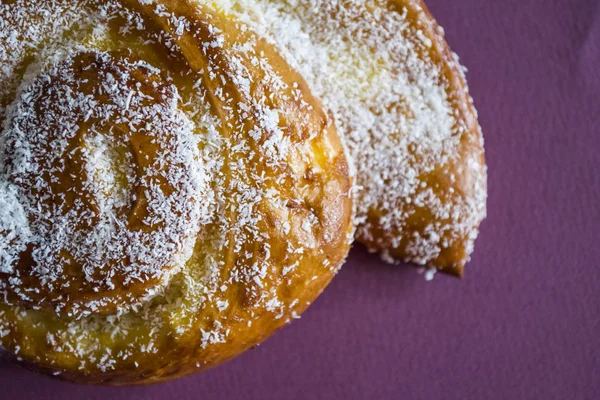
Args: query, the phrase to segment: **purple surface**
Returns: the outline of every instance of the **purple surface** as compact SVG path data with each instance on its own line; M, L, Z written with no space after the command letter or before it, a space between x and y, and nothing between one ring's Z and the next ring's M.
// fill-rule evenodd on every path
M428 5L446 30L450 44L470 69L469 80L484 131L489 172L489 211L463 282L439 275L429 284L412 269L386 266L357 247L335 281L301 319L276 334L262 346L214 370L163 385L140 388L92 388L57 382L0 362L0 396L9 399L29 398L144 399L184 398L235 399L600 399L600 275L598 238L600 231L600 65L600 0L429 0Z

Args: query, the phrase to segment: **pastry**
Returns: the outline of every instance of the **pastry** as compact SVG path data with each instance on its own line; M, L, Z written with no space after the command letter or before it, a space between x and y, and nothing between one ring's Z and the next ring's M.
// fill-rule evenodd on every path
M357 239L386 260L412 262L461 276L472 251L479 225L486 213L486 170L482 136L477 117L458 58L449 49L442 31L421 0L216 0L219 8L242 19L279 47L282 53L305 78L313 90L333 112L340 131L356 166L357 196Z
M160 382L214 366L259 343L277 329L300 314L327 285L347 255L352 234L352 184L347 161L334 122L302 78L272 46L239 21L210 7L180 0L55 0L51 1L19 0L0 3L0 254L0 344L28 367L74 382L120 385Z

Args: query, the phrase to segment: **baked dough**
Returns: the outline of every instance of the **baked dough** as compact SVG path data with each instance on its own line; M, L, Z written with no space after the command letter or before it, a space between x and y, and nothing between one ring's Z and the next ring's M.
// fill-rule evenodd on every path
M0 5L0 160L0 344L28 366L70 381L119 385L159 382L213 366L257 344L306 309L329 282L347 255L352 234L351 182L348 164L333 121L303 80L271 46L242 23L211 8L178 0L55 0L51 1L15 0Z
M421 0L216 0L217 7L242 19L280 48L281 52L309 83L312 89L333 112L338 126L356 166L357 198L357 239L389 262L404 261L435 268L462 277L464 265L472 252L480 223L486 215L487 179L482 135L461 66L444 39L444 34Z

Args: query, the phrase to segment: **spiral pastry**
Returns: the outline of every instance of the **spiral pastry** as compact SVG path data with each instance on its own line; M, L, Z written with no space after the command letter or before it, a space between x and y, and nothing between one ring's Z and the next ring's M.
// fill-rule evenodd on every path
M408 261L460 276L472 252L479 225L486 215L487 179L482 136L462 68L444 40L443 33L421 0L216 0L219 8L242 19L278 46L287 59L304 75L313 90L333 112L340 131L356 164L357 199L357 239L370 249L380 253L386 261Z
M50 1L19 0L0 3L0 240L0 344L28 366L76 382L119 384L159 382L213 366L253 346L306 309L329 282L347 254L352 231L351 183L348 164L332 119L309 90L306 83L269 44L236 19L207 6L179 0L56 0Z

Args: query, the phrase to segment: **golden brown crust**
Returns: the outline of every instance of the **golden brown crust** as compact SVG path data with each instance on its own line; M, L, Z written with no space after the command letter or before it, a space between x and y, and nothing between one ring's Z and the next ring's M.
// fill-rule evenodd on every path
M456 112L455 117L457 121L454 128L461 137L460 142L456 149L457 154L449 165L442 167L428 176L421 179L438 193L442 201L453 202L453 198L444 194L451 190L455 193L459 193L462 198L475 199L482 195L476 191L486 191L485 184L486 167L481 129L477 120L477 112L474 107L463 72L433 16L422 0L412 1L393 0L391 6L407 7L424 28L424 35L433 41L429 57L440 69L447 84L445 88L451 105ZM465 264L471 255L473 238L469 236L478 230L485 211L474 209L470 213L481 213L481 216L476 217L470 228L460 238L452 237L445 233L441 233L441 241L447 241L449 245L441 248L439 255L434 259L428 261L428 264L450 274L462 277ZM410 236L413 231L422 232L424 228L424 222L435 220L425 208L415 208L407 227L401 235ZM406 259L408 254L401 243L400 246L389 250L395 258ZM485 208L485 204L477 204L477 207ZM474 162L477 166L467 165Z
M53 210L59 206L67 213L76 210L87 217L76 220L72 229L78 231L92 229L101 222L101 201L88 183L95 178L86 167L85 156L88 137L98 132L114 143L123 142L116 150L121 160L131 160L135 180L131 188L133 200L120 209L127 232L132 234L161 228L148 226L143 222L153 214L145 194L152 185L158 184L166 194L175 192L180 189L163 177L165 170L177 167L162 165L157 171L150 168L166 152L178 151L168 144L176 141L173 130L161 130L156 126L147 129L147 120L132 122L123 115L115 113L109 116L93 116L63 106L59 97L67 92L75 92L101 104L109 102L108 95L98 90L106 77L127 74L127 78L119 84L131 90L138 90L146 97L144 103L128 108L130 113L142 113L144 108L166 105L175 100L174 95L160 77L139 63L135 56L129 54L107 53L103 56L90 52L81 52L59 65L55 75L42 78L27 112L42 118L26 126L31 129L44 122L44 140L39 149L42 153L51 154L57 150L52 146L60 140L66 120L78 126L77 134L67 139L68 159L53 158L51 167L57 171L30 171L10 174L8 181L33 197L41 199L37 204L45 211L41 215L59 218ZM20 259L11 273L0 273L0 280L8 281L13 277L20 277L20 282L6 286L7 301L28 308L37 307L68 314L74 313L93 305L94 314L114 313L122 306L138 301L149 289L159 284L160 278L174 266L159 264L159 271L135 270L127 251L112 259L102 261L103 268L94 270L86 275L87 254L78 254L79 248L62 248L60 274L51 277L36 272L41 266L34 261L34 253L41 251L41 243L32 243L19 255ZM19 151L23 143L8 140L4 152L11 153ZM15 160L7 156L6 167L12 170L18 169L18 165L12 165ZM177 218L190 218L179 210L173 210ZM52 285L45 284L41 280L52 278ZM186 201L197 201L196 196L187 196ZM51 112L52 120L42 119ZM47 224L53 224L52 218L48 217Z
M122 186L124 193L152 199L156 191L167 199L185 199L185 189L170 173L188 161L198 170L189 171L190 187L199 191L181 206L197 207L188 213L199 217L182 228L198 230L189 249L185 237L176 243L183 248L173 256L174 263L156 264L159 270L173 267L160 288L146 297L117 301L114 308L92 304L89 294L60 289L56 295L48 291L51 279L69 282L104 271L85 261L67 277L59 268L50 272L34 268L51 255L32 252L27 266L14 269L10 259L0 258L4 291L20 291L10 278L29 270L40 279L26 284L51 296L50 309L36 296L17 305L11 300L0 303L0 343L29 368L77 383L121 385L157 383L215 366L255 345L304 311L332 279L348 252L352 220L351 182L348 164L333 122L304 81L270 45L234 19L186 1L141 2L136 0L84 2L65 0L42 5L23 0L0 10L0 19L25 32L39 32L37 37L22 36L22 46L34 49L33 54L9 53L11 43L0 41L0 63L11 87L0 92L0 104L9 105L0 115L6 121L0 143L5 163L0 163L0 201L14 208L14 213L0 213L0 246L7 237L12 250L20 249L15 243L38 238L48 224L27 223L15 217L21 211L30 216L39 208L76 210L82 197L66 202L32 196L33 189L15 184L14 156L28 161L26 171L31 177L40 167L47 182L73 175L75 192L79 195L94 183L100 186L84 195L87 204L101 201L106 192ZM61 148L62 135L72 130L77 133L70 140L86 148L92 139L104 158L106 146L120 140L131 144L132 155L122 158L150 174L148 187L130 184L134 178L108 180L109 173L118 176L122 164L101 167L91 155L80 158L91 172L70 174L86 168L49 164L46 157L64 153L31 151L42 147ZM85 215L79 215L79 229L72 236L73 243L89 243L89 239L118 240L86 229ZM173 137L175 158L152 159L165 134L155 126L164 127ZM143 220L157 214L150 201L138 207L136 201L124 208ZM94 297L114 300L119 293L130 293L130 287L120 285L95 292ZM113 115L119 122L86 130L89 122L102 115ZM123 208L110 202L93 208L95 218L105 218L103 211ZM50 12L63 20L38 22L37 12ZM164 85L174 96L153 96L151 88L161 91ZM156 285L155 281L141 277L142 288ZM69 242L47 242L59 250ZM144 140L145 131L156 132L150 141ZM128 253L140 259L139 249L128 249ZM60 182L52 193L68 190ZM151 231L172 220L143 228ZM44 123L52 117L57 127ZM178 262L189 251L191 258ZM146 120L153 126L136 125ZM56 225L64 220L60 213ZM71 307L78 302L87 306Z
M332 109L356 168L357 198L357 223L356 238L389 262L406 261L460 275L472 251L480 222L485 217L486 175L482 137L460 65L443 38L443 33L420 0L221 0L216 2L225 9L248 22L282 48L328 107Z
M433 41L428 53L429 58L440 70L444 79L444 85L450 103L455 113L456 124L453 128L460 137L460 144L453 150L457 153L448 164L436 166L432 172L419 178L427 188L431 188L444 203L451 203L455 201L453 196L447 195L451 191L464 199L476 199L482 195L478 191L485 191L485 175L486 167L481 129L477 120L477 114L470 96L464 74L453 53L445 40L441 29L422 0L390 0L387 5L397 13L408 9L407 20L419 28L425 37ZM406 214L410 216L401 232L379 232L380 225L372 220L371 235L359 235L358 240L362 241L370 248L388 251L392 257L402 260L411 259L411 254L406 249L408 239L416 232L420 235L439 218L433 215L429 207L418 207L412 203L407 206ZM472 226L459 237L448 231L439 232L440 242L447 242L448 246L442 246L438 256L427 261L427 265L435 267L440 270L459 277L463 277L464 267L470 256L473 239L470 235L477 231L484 214L481 209L473 209L470 213L482 213L472 222L468 222ZM398 246L382 247L378 239L390 235L404 237ZM465 216L457 216L455 221L450 220L445 223L460 223ZM476 204L484 209L486 204Z

